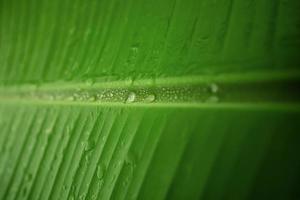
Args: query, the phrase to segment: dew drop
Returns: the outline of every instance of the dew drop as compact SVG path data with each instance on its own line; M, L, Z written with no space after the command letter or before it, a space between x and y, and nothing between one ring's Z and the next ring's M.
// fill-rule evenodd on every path
M46 135L50 135L52 133L53 129L54 128L50 127L46 129L45 132Z
M125 79L125 82L130 85L132 85L134 81L135 80L131 77L129 77Z
M88 165L90 162L91 158L91 154L89 152L85 157L85 161L86 163L84 164Z
M178 100L178 94L177 96L175 93L174 98L175 101Z
M96 200L97 196L98 195L94 194L91 196L91 200Z
M112 98L114 95L112 92L109 92L108 97Z
M98 188L102 188L103 184L104 184L104 180L102 179L100 179L97 184L98 186Z
M101 93L102 94L97 94L96 97L98 101L104 100L103 99L103 94Z
M211 103L215 103L219 102L219 98L216 96L211 96L207 98L206 101L206 102Z
M99 179L103 179L105 171L105 167L104 166L100 164L100 165L97 166L97 178Z
M84 194L83 194L79 196L79 200L84 200L86 195Z
M74 101L74 99L75 101L74 96L70 96L66 97L66 100L69 101Z
M95 141L93 140L89 140L85 145L84 151L85 150L86 151L90 151L94 149L95 147Z
M128 153L125 158L125 164L131 166L133 168L134 168L136 164L136 159L137 161L135 154L134 156L133 152L128 152Z
M136 95L134 92L130 92L126 100L126 103L133 103L135 101Z
M92 102L96 100L95 96L91 96L88 98L89 99L87 100Z
M211 84L210 85L210 91L213 93L217 93L219 89L217 84L213 83Z
M154 102L155 100L155 95L152 94L148 95L145 99L145 101L151 103L149 102Z
M48 97L49 100L51 101L55 100L55 99L54 95L51 95L51 93Z
M65 184L63 187L64 192L65 191L67 191L67 186Z

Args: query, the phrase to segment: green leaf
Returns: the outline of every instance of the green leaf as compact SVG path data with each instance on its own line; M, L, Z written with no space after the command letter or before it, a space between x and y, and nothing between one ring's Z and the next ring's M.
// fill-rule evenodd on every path
M300 101L299 88L300 76L299 61L300 44L299 15L300 1L294 0L281 1L277 0L254 1L250 0L157 0L153 1L139 0L40 0L0 0L0 199L144 199L298 199L300 195L298 191L300 162L299 152L300 148Z

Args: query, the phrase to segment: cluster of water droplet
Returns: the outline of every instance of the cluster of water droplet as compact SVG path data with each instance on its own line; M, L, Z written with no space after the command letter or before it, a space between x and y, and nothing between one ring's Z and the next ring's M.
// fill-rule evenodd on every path
M71 89L61 90L37 90L34 92L27 93L29 92L18 93L20 98L31 98L39 100L64 101L79 102L95 102L124 103L128 104L137 103L196 103L215 103L219 102L220 94L220 90L219 86L215 83L203 83L201 84L195 84L180 86L182 85L166 86L136 87L128 88L108 88L104 89L88 88Z

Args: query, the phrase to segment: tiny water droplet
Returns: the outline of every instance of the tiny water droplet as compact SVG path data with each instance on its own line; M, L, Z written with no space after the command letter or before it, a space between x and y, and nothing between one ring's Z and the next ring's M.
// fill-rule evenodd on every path
M50 95L49 94L48 99L52 101L52 100L56 100L55 99L54 95Z
M97 184L98 186L98 188L102 188L104 181L103 179L100 179Z
M121 143L122 148L125 144L125 141L123 139L121 142Z
M174 100L177 100L178 99L178 95L175 94L174 96Z
M90 96L88 99L88 101L92 101L92 102L96 100L95 96Z
M97 175L98 179L103 179L105 171L105 169L104 165L101 165L101 164L97 166Z
M94 140L90 140L85 143L84 144L84 148L85 146L84 150L86 151L90 151L94 149L95 145L95 141Z
M74 96L67 96L65 100L70 101L74 101L75 100Z
M133 168L134 168L136 164L136 159L137 161L135 154L132 152L128 152L128 154L126 156L125 160L125 164L131 166Z
M133 53L137 53L138 51L138 45L133 45L131 48L133 52Z
M84 200L85 198L85 194L83 194L79 196L79 200Z
M88 165L90 163L91 155L90 153L85 156L86 165Z
M104 95L101 93L96 95L97 100L101 101L102 100L103 100Z
M213 93L217 93L219 89L218 85L214 83L210 84L210 91Z
M133 103L135 101L136 95L134 92L130 92L126 100L126 103Z
M64 192L65 191L67 190L67 186L65 184L63 187Z
M211 103L215 103L219 102L219 98L216 96L211 96L207 98L206 102Z
M46 135L50 135L52 133L53 129L54 128L50 127L46 129L45 132Z
M134 84L132 83L134 82L132 77L129 77L125 79L125 83L126 82L130 85Z
M111 91L108 95L108 97L113 97L114 95Z
M96 200L97 196L98 195L94 194L91 196L91 200Z
M149 102L154 102L155 100L155 95L152 94L148 95L145 99L145 101L151 103Z

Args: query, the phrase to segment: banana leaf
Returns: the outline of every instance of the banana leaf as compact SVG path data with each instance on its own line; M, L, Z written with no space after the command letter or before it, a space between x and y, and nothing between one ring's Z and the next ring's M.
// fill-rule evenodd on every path
M128 0L0 0L0 199L61 199L100 200L115 199L184 199L238 199L299 199L300 171L300 56L300 1L294 0Z

